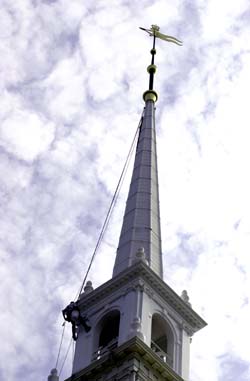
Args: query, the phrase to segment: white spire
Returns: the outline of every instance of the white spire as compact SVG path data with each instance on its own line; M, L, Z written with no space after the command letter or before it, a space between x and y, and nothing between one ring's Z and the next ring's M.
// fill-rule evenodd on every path
M133 172L123 222L114 268L113 275L114 276L131 265L136 257L137 249L143 248L145 253L145 257L148 262L150 267L162 278L161 228L160 224L158 180L155 125L155 108L156 92L147 90L147 94L143 96L146 101L144 114L140 130Z

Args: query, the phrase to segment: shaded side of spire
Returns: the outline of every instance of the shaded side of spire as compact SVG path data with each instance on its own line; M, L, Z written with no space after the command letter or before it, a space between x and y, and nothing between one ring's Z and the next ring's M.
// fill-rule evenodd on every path
M132 177L122 226L113 273L114 276L132 265L137 253L138 249L144 248L145 256L150 267L161 277L163 273L162 266L161 237L159 203L158 175L157 164L155 124L155 105L153 100L144 96L146 102L143 119L140 131L136 153Z

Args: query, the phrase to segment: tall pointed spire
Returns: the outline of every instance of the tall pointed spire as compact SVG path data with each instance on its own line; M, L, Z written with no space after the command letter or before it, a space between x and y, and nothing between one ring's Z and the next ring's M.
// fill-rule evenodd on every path
M155 105L156 95L152 92L151 97L149 91L144 98L146 97L144 113L141 123L132 177L121 232L114 269L113 275L117 274L128 267L132 264L139 248L143 248L150 267L161 277L163 272L162 267L161 240L158 180L155 125Z
M156 33L160 29L156 26L152 26L153 44L151 51L152 58L151 63L147 69L149 73L149 90L146 91L143 96L145 103L144 113L141 122L133 172L124 216L115 263L113 272L113 276L132 265L140 248L144 248L145 257L150 267L161 277L163 276L162 260L161 241L160 215L159 206L159 194L156 141L155 122L155 103L157 100L157 94L153 89L154 75L156 71L156 67L154 63L154 57L156 53L155 46Z

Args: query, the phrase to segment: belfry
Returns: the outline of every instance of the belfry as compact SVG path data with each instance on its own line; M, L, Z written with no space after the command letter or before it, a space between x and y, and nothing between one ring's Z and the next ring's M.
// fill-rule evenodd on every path
M157 38L181 45L180 41L173 37L164 35L159 32L159 27L152 25L151 29L143 29L153 38L152 59L148 67L149 77L149 88L143 95L145 106L141 121L131 182L125 210L112 278L98 288L94 289L91 282L87 282L77 301L69 305L63 312L65 320L72 323L73 337L76 341L72 375L66 381L140 381L144 380L173 381L189 380L189 355L191 336L207 324L192 308L185 290L180 297L164 282L163 277L159 199L156 143L155 122L155 106L158 96L153 88L154 76L156 69L154 59L156 51L155 42Z

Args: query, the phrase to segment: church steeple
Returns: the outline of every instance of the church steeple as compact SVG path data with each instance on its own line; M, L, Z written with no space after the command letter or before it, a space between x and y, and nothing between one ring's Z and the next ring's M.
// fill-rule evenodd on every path
M157 162L155 126L155 104L156 96L152 91L152 95L148 92L145 97L146 99L144 112L141 123L131 183L126 206L116 259L114 267L113 276L117 275L120 272L133 264L138 249L143 248L150 267L161 277L163 273L162 264L160 219Z
M153 46L151 50L151 63L147 69L149 76L149 88L143 95L145 106L140 126L140 130L135 159L134 167L123 222L113 273L113 277L120 272L133 264L138 249L143 249L147 260L150 267L161 277L163 276L161 242L161 236L158 181L157 158L156 142L155 121L155 103L158 97L157 93L153 90L154 82L154 75L156 71L156 66L154 60L156 52L155 45L156 37L181 45L182 42L173 37L160 34L158 26L152 25L151 29L139 28L153 36Z
M188 380L190 339L193 334L207 324L191 307L186 290L180 298L162 279L162 260L157 163L155 128L155 105L157 94L153 88L154 76L156 69L154 62L155 51L155 39L160 38L180 45L182 43L173 37L161 34L158 27L154 25L147 31L153 38L152 60L148 68L149 76L149 88L143 95L145 106L141 122L131 183L127 201L112 279L96 289L88 281L76 304L72 302L63 311L65 320L72 323L73 337L76 343L72 376L67 381L93 381L116 380L132 381L141 380L176 381Z

